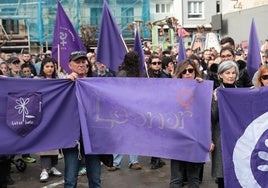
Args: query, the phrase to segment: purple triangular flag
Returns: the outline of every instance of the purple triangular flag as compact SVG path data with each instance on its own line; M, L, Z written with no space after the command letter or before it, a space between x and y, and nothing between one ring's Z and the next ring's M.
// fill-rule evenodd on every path
M54 34L52 48L52 55L60 64L63 69L68 73L72 72L71 71L68 66L69 58L70 53L74 51L86 51L86 49L79 36L78 35L69 19L59 1L57 4L57 9L56 20L54 30Z
M139 32L139 28L138 25L135 29L135 36L134 47L134 51L135 51L139 54L140 60L140 70L143 75L147 74L146 73L146 70L144 56L144 52L142 47L141 40Z
M114 71L118 71L119 64L120 65L123 61L124 57L127 52L127 49L122 37L121 33L115 20L113 17L106 1L104 1L104 2L101 21L99 37L98 38L97 53L96 60L101 63L102 63L112 70Z
M185 50L183 38L182 32L180 29L179 36L178 53L178 58L177 62L178 64L182 61L186 59L186 50Z
M248 48L247 65L247 69L250 77L253 78L253 77L255 73L258 69L261 63L260 46L260 45L259 41L255 24L254 19L252 19L251 28L250 27L249 43Z

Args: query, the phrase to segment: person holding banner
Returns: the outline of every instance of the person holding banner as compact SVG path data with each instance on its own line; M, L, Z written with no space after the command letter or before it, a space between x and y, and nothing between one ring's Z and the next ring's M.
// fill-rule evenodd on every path
M88 186L91 188L101 188L101 180L100 176L101 172L101 164L100 159L98 155L88 154L84 154L84 147L81 138L77 143L76 147L72 148L68 148L62 149L64 156L65 167L64 180L64 188L77 188L77 179L79 168L81 161L82 157L85 157L85 163L88 181ZM70 54L69 59L69 67L72 72L66 77L74 81L79 78L84 78L88 75L87 71L91 71L91 69L87 69L88 61L86 52L82 51L75 51Z
M58 150L53 150L49 151L46 151L38 153L40 156L41 171L40 178L40 182L43 183L47 182L49 178L50 175L57 176L62 176L62 173L54 166L56 166L58 162L58 158L59 152ZM33 78L51 79L53 79L57 78L56 69L56 67L57 63L55 59L48 57L43 59L41 65L40 70L40 74Z
M162 63L160 57L157 55L153 54L149 57L148 62L148 77L151 78L172 78L172 76L174 73L174 64L172 58L169 56L164 55L162 58ZM151 161L150 163L151 165L151 169L157 169L162 167L166 164L161 158L157 157L151 157Z
M200 184L199 177L201 168L202 170L203 163L198 163L190 161L183 161L171 159L171 171L170 188L179 188L183 187L184 176L186 170L186 177L188 181L188 187L191 188L199 188L199 182ZM175 72L175 76L176 78L187 79L195 79L199 82L202 82L203 80L200 73L199 68L195 65L194 61L190 59L186 59L179 64ZM193 152L195 151L191 151L189 152ZM208 150L209 152L209 147Z
M142 77L140 70L140 62L138 53L135 51L129 51L124 57L123 63L120 65L119 70L119 71L116 76L119 77ZM122 161L124 156L121 154L114 154L114 158L113 165L112 167L108 167L108 171L115 171L121 168L121 162ZM142 169L141 165L139 164L138 157L137 155L129 155L129 168L134 170L138 170Z
M12 179L10 175L11 161L11 156L5 155L0 155L0 170L1 168L0 173L0 188L7 188L7 185L11 185L14 184L14 180ZM3 76L3 73L0 68L0 78L1 76L2 74Z
M217 94L217 87L214 91L213 95L212 106L212 116L211 114L212 122L212 140L213 148L211 149L212 155L212 176L216 178L217 178L218 188L224 188L224 182L222 157L221 140L221 131L219 123L219 114L218 109ZM220 81L220 85L218 88L235 88L237 87L235 83L238 79L239 77L239 69L235 61L227 60L219 64L218 69L218 77Z

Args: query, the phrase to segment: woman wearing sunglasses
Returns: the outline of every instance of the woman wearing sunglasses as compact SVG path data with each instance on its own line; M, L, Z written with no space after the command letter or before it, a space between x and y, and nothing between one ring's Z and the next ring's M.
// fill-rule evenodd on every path
M268 65L263 65L259 68L258 72L258 76L256 85L257 87L268 86Z
M192 79L196 79L200 82L204 81L203 80L201 77L201 74L198 67L196 65L194 61L190 59L188 59L180 63L176 69L175 74L175 78L181 78L186 79L184 78Z
M186 178L188 182L188 187L194 188L198 188L199 187L200 179L199 181L200 176L199 175L204 163L200 163L184 161L177 160L171 159L171 171L170 188L175 188L182 187L185 179ZM202 82L201 74L198 67L196 65L194 61L190 59L189 59L182 61L177 67L177 68L175 72L175 76L176 78L189 79L195 79L199 82ZM191 153L189 151L189 155L196 155L195 151ZM209 152L209 147L208 150Z
M160 57L158 55L152 54L154 55L151 55L148 61L148 77L153 78L159 78L161 77L161 73L162 63Z
M220 133L221 133L219 121L218 104L217 99L217 87L214 91L213 95L212 106L212 112L211 116L212 120L212 142L213 142L211 151L212 155L211 154L212 160L212 176L216 178L217 178L218 184L218 188L224 188L223 164L222 161L221 139ZM219 64L218 69L218 77L220 81L220 85L218 88L237 88L236 83L239 77L239 69L236 62L235 62L231 60L227 60Z

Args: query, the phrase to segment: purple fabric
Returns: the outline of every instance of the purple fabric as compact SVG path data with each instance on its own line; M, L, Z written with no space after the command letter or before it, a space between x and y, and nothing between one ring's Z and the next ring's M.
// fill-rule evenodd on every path
M248 48L247 65L247 69L250 77L253 78L253 77L255 73L258 69L261 63L260 47L260 43L259 41L257 32L254 20L253 18L252 21L250 31Z
M140 70L142 74L142 75L146 75L146 70L145 65L146 67L144 57L144 52L142 47L141 40L139 32L140 32L138 26L135 30L135 36L134 47L134 51L135 51L139 54L140 60Z
M54 29L54 34L52 48L52 55L60 64L63 69L68 73L72 72L71 71L68 65L69 61L69 55L74 51L86 51L86 49L84 45L81 41L79 36L78 35L69 19L59 1L58 0L56 19Z
M182 31L180 30L179 40L178 49L179 50L178 53L178 64L182 61L186 59L186 50L185 50L183 38Z
M75 86L73 82L69 80L55 79L40 79L0 78L0 84L2 88L0 91L0 135L0 154L14 154L33 153L42 151L46 151L54 149L73 147L76 145L75 140L78 140L80 135L80 127L79 114L77 108L77 102L75 94ZM7 106L8 94L11 92L16 93L37 92L42 94L42 121L38 126L25 136L20 136L7 125Z
M85 78L77 80L77 94L79 101L78 103L82 130L85 148L85 153L108 153L131 154L162 157L194 162L204 162L209 161L209 149L211 140L210 123L210 109L213 83L209 80L198 84L196 80L170 79L125 78Z
M98 39L97 49L96 60L104 64L109 68L114 71L118 71L119 64L120 65L123 61L124 57L127 52L126 46L123 40L121 33L115 20L110 10L106 1L107 0L105 0L103 6L102 16L101 18L100 31Z
M222 144L225 185L227 187L267 187L268 182L267 177L268 174L267 169L267 156L268 118L268 97L267 99L268 91L268 87L261 87L263 88L248 89L250 88L220 89L218 91L218 97Z

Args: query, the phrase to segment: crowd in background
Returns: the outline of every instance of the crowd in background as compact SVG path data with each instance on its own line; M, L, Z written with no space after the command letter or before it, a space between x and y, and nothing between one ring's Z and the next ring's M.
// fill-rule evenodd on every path
M261 57L260 68L256 73L253 79L249 76L246 68L247 56L248 51L240 45L236 45L234 40L230 37L225 37L220 41L221 49L219 52L214 48L206 49L201 52L196 52L190 48L186 48L186 55L187 59L178 63L178 48L170 47L163 50L160 46L156 51L148 41L144 47L144 58L145 62L140 62L137 59L137 53L130 48L118 70L111 70L100 62L96 62L96 52L89 52L86 54L87 66L91 71L87 71L84 77L92 76L95 77L113 77L117 76L124 77L172 78L189 78L205 80L212 80L214 83L214 104L212 116L214 117L214 125L212 122L212 132L213 138L211 147L207 150L212 152L212 173L213 177L217 178L218 187L224 187L224 182L222 170L221 153L219 137L220 130L217 119L217 97L216 90L220 87L259 87L268 85L268 40L266 40L261 50ZM43 54L33 55L26 51L20 54L16 53L8 54L2 52L0 55L0 72L3 76L25 78L68 78L68 75L52 57L50 50ZM171 164L171 182L170 187L181 187L186 178L193 187L199 187L197 182L202 181L203 165L199 163L190 164L173 160ZM57 158L45 158L41 155L42 164L41 169L40 181L46 182L49 176L48 174L62 175L55 167L57 163ZM136 170L143 169L138 160L138 156L129 155L130 159L129 168ZM161 158L151 156L151 169L157 169L162 167L165 163ZM109 171L114 171L120 169L120 164L123 156L115 154L114 166L108 168ZM5 180L9 185L14 183L10 175L10 164L6 168L8 172ZM147 73L143 75L139 72L139 63L144 63ZM231 82L225 81L226 74L233 74L234 76ZM30 155L26 153L25 162L33 162ZM81 165L82 170L84 175L86 172L85 165ZM10 159L6 156L0 156L0 161L5 158ZM56 152L57 155L61 153Z

